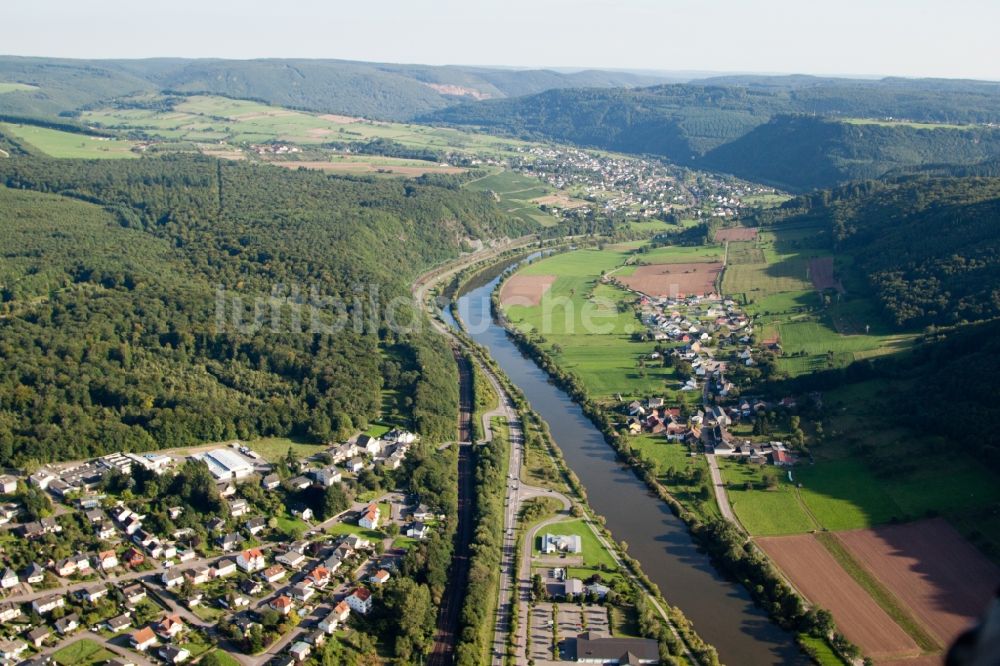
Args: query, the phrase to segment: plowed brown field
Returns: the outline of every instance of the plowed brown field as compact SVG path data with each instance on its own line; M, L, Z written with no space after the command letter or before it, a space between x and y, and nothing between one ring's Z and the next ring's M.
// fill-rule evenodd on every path
M915 657L921 652L916 644L839 564L825 548L811 534L782 537L766 537L755 539L760 546L806 598L831 612L837 625L846 637L860 647L864 653L879 661L894 658Z
M651 296L659 297L668 296L701 296L715 293L716 282L723 269L722 262L702 262L694 263L659 264L638 267L632 275L617 277L620 282L635 290Z
M980 553L943 519L933 519L902 525L893 525L864 530L838 533L838 537L857 559L878 578L881 583L909 608L913 616L944 644L948 644L983 612L1000 582L1000 569Z

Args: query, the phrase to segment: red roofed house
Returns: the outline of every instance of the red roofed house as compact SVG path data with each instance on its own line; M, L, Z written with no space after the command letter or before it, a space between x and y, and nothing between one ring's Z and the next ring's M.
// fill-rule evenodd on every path
M370 591L364 588L356 588L345 600L350 608L354 611L364 615L371 611L372 604L372 595Z

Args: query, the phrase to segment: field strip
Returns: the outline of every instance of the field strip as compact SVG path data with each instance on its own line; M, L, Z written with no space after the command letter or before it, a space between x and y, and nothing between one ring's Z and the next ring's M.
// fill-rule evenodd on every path
M822 525L806 504L802 499L800 493L798 486L794 487L794 495L796 500L812 523L817 530L823 529Z
M859 562L858 562L832 532L820 532L815 535L817 540L841 566L872 598L917 644L923 651L936 652L941 650L943 646L916 620L903 603L886 588Z

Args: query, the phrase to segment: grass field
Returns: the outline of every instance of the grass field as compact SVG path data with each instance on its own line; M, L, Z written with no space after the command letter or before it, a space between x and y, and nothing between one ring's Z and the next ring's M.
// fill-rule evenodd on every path
M115 655L92 639L84 638L72 643L52 654L54 661L62 666L89 666L103 663L115 657Z
M0 130L27 144L38 151L52 157L60 158L107 159L129 159L138 157L138 154L131 151L135 144L128 141L103 138L28 125L8 123L0 123Z
M657 476L662 483L668 488L673 496L698 514L704 520L719 516L718 506L714 497L710 496L705 500L700 496L701 486L698 482L690 483L669 480L668 473L672 468L678 476L698 470L703 474L703 480L710 477L706 458L700 455L690 456L686 446L675 442L668 442L661 436L644 434L628 438L629 445L641 454L643 458L654 462Z
M642 329L631 308L618 309L619 303L630 301L632 297L612 286L600 283L600 271L609 271L621 266L629 254L627 248L607 248L603 250L581 250L554 255L527 265L518 273L525 275L556 275L556 279L539 306L511 306L505 309L511 322L525 330L536 331L544 340L543 344L562 367L577 374L595 398L606 399L619 392L625 395L641 395L663 394L667 385L677 385L673 369L650 365L640 369L638 360L654 351L655 343L631 341L631 333Z
M855 125L872 125L906 127L917 129L971 129L973 125L966 125L943 123L937 123L919 122L889 119L849 118L845 118L840 120L842 122Z
M306 443L288 438L278 437L272 437L246 441L247 446L269 462L277 462L285 457L290 447L297 458L306 458L327 448L322 444Z
M612 557L601 545L583 518L555 523L539 531L536 541L532 546L532 551L535 556L541 555L538 549L543 533L549 533L563 535L577 535L581 537L583 564L588 568L599 568L603 566L613 571L616 567Z
M21 91L29 91L39 89L35 86L21 83L5 82L0 82L0 94Z

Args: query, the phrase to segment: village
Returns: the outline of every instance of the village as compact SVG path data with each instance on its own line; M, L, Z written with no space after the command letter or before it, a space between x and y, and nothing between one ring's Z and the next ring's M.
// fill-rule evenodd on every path
M272 465L240 441L192 452L118 453L87 461L43 467L29 476L0 475L2 564L0 574L0 663L52 664L52 656L86 643L99 645L112 665L180 664L197 659L217 647L247 656L243 663L300 664L334 635L352 631L350 617L370 614L376 599L373 591L396 575L408 548L436 530L446 518L387 481L368 491L358 478L388 475L402 464L417 436L400 429L377 436L363 435L327 447L303 460L287 459ZM186 499L160 513L139 491L138 484L156 484L160 478L183 479L186 488L177 495ZM208 484L213 486L220 504L213 515L188 515ZM172 485L161 490L159 500L176 491Z
M744 459L751 464L794 465L797 456L782 442L734 435L729 429L735 424L751 424L761 415L778 410L795 410L797 401L789 396L775 403L742 395L734 380L760 362L762 354L781 350L776 342L757 343L752 322L732 299L722 299L715 295L656 297L638 293L640 316L649 338L663 344L645 362L670 364L682 378L676 393L700 395L700 404L692 408L689 402L682 402L680 406L669 406L663 397L634 400L623 406L626 430L632 435L647 433L663 436L666 442L675 442L690 447L691 451Z
M532 147L523 149L526 157L511 159L509 165L513 170L536 177L559 190L566 190L595 205L595 212L610 217L621 216L627 219L663 219L672 214L684 213L688 217L734 218L745 205L744 197L775 194L775 189L703 173L694 178L683 168L653 160L611 155L571 148L553 147ZM565 208L561 213L565 215L576 215L573 208Z

